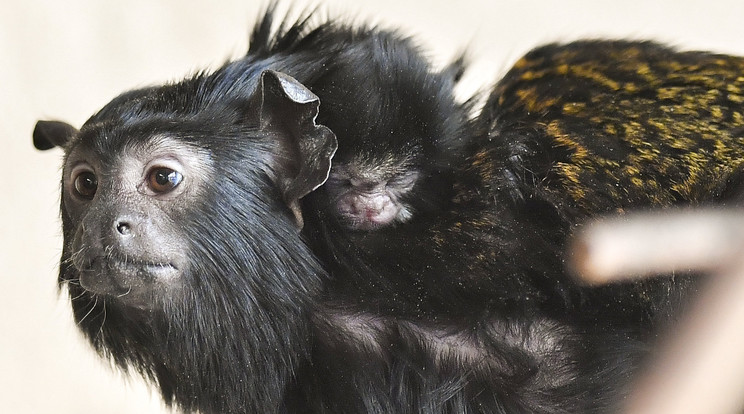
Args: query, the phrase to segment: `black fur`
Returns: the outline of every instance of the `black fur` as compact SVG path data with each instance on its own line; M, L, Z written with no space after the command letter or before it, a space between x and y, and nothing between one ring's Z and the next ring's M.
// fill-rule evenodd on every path
M68 284L76 319L98 350L125 368L130 366L157 382L166 401L184 409L212 413L249 412L283 412L286 394L300 365L309 357L309 315L320 289L324 271L305 246L297 240L296 225L275 183L272 161L281 154L276 134L259 127L254 114L240 109L250 107L245 99L215 99L211 85L224 71L211 76L199 76L171 86L148 89L121 96L88 121L66 148L68 153L75 147L90 148L109 165L116 165L115 157L127 148L145 144L160 133L176 137L179 141L208 150L214 166L213 178L198 190L202 195L176 217L192 259L180 282L186 288L153 300L155 307L144 311L128 305L127 296L120 298L93 294L80 286L80 272L72 264L73 251L70 242L78 228L62 205L65 242L59 282Z
M394 56L417 56L411 72L392 79L390 86L403 89L406 77L431 72L409 41L392 32L327 22L313 25L305 18L274 33L271 9L254 30L249 55L219 69L172 84L132 91L115 98L77 132L40 123L33 136L37 149L64 146L66 154L113 170L98 171L100 188L90 207L76 207L70 197L69 177L64 177L62 211L65 240L59 282L68 285L76 320L98 350L124 368L131 367L156 382L166 402L205 413L558 413L602 411L615 402L644 350L628 325L613 330L581 320L582 293L562 270L561 246L571 227L548 200L515 205L503 173L509 161L506 150L470 128L450 93L455 76L446 71L420 91L437 91L420 106L379 114L375 100L388 80L371 72L372 84L350 84L349 74L365 75L359 66L366 50L389 42L402 51ZM110 275L90 273L80 262L87 251L73 248L90 214L101 219L100 232L111 231L109 209L126 209L130 200L117 198L115 175L127 166L116 164L126 155L143 152L164 136L186 149L188 159L205 165L198 186L184 202L168 204L158 198L125 212L135 215L154 204L177 237L163 242L185 242L176 256L188 258L174 287L138 274L128 276L153 290L117 296L100 283ZM406 224L360 235L349 233L330 220L313 190L325 180L336 145L330 131L315 123L319 102L300 82L320 96L320 120L339 133L405 127L410 119L444 140L423 141L434 149L429 183L444 186L446 195ZM100 292L86 286L85 278L98 278ZM346 88L358 88L361 102L345 94ZM436 114L418 113L432 107ZM463 137L480 139L462 143Z
M639 209L710 205L741 206L741 172L744 167L742 82L743 58L706 52L680 51L656 43L613 40L588 40L564 44L549 44L529 52L497 83L478 121L479 134L490 143L476 150L477 157L492 160L478 174L496 196L505 196L519 209L537 211L540 217L554 217L557 225L553 229L558 245L586 220L599 215L620 214ZM702 279L685 274L599 288L576 288L579 311L602 324L629 325L643 336L656 336L660 328L675 320Z
M577 378L597 380L610 372L598 367L591 352L579 352L578 339L593 340L555 320L536 322L556 325L554 338L547 334L539 339L554 343L555 360L543 365L540 356L523 345L537 339L529 335L530 320L545 301L544 293L523 275L534 273L535 262L544 266L539 276L552 286L559 266L557 249L524 219L519 238L514 238L515 214L471 193L481 183L473 173L463 170L465 150L473 133L463 116L469 107L456 105L452 90L457 64L442 74L433 74L409 41L388 33L356 33L349 42L349 29L321 27L321 31L311 31L307 38L324 41L315 43L293 37L303 29L289 28L286 35L254 31L254 39L275 39L255 49L268 54L301 53L348 42L322 75L301 78L322 100L319 119L339 136L339 152L334 160L367 151L374 155L396 147L405 152L404 138L424 146L428 164L422 197L412 223L371 232L350 232L329 213L323 190L310 194L304 205L306 233L332 273L322 309L316 316L317 345L315 370L321 369L325 378L343 378L349 389L336 381L325 381L308 395L309 404L340 412L514 412L556 412L588 409L595 404ZM465 346L495 356L495 365L477 362L462 372L462 354L456 351L443 355L436 350L438 341L463 341ZM513 330L521 339L512 344L502 338ZM437 236L449 242L448 246L436 245ZM547 371L554 381L544 382ZM544 258L547 250L555 261ZM335 332L347 333L337 338Z
M334 166L328 183L312 196L313 200L326 202L331 213L339 209L338 202L348 201L341 193L358 201L368 196L392 197L392 202L414 218L424 215L439 214L452 196L451 174L444 174L463 163L463 151L470 136L467 126L467 107L457 103L454 96L455 73L462 64L457 63L442 72L435 72L410 40L393 33L380 33L373 36L361 37L340 53L321 78L306 85L321 98L323 108L318 121L331 128L339 139L339 149L334 158ZM383 185L385 190L368 188ZM405 217L399 222L408 222L412 218ZM357 179L361 184L350 184Z

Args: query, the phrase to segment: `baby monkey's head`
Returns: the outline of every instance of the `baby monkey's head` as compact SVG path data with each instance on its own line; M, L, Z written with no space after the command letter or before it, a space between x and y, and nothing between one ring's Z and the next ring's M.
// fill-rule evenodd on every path
M328 181L325 186L327 190L333 210L342 223L352 230L374 230L380 227L406 222L413 216L414 210L411 200L422 173L420 169L420 151L414 148L407 152L386 152L373 156L357 155L348 160L340 162L333 167Z

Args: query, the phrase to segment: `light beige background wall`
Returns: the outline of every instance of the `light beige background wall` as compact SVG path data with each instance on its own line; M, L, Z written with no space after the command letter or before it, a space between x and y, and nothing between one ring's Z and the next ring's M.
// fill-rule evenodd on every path
M246 0L207 1L203 0L0 0L0 203L0 413L158 413L167 411L139 380L127 379L97 358L77 334L65 297L58 296L55 279L61 243L57 209L60 151L36 152L31 146L31 132L37 118L60 118L79 126L90 114L117 94L129 88L176 79L203 67L214 67L228 57L240 55L246 49L248 29L265 2ZM594 1L372 0L346 2L339 0L315 1L332 15L350 16L401 28L417 37L439 63L468 46L475 66L462 91L464 96L495 81L523 52L542 42L592 36L653 38L685 47L744 54L744 2L737 0Z

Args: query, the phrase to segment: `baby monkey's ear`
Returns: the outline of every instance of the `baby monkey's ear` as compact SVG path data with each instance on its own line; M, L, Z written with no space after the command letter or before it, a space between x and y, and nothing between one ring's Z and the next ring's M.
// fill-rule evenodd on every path
M330 171L332 158L337 148L337 139L330 129L315 122L319 109L320 99L303 85L293 78L283 73L268 70L262 73L258 88L253 98L257 105L261 129L270 130L280 141L283 153L277 163L277 184L282 193L285 202L294 214L298 225L301 229L303 222L299 200L322 185L328 178Z
M37 122L33 132L33 144L36 149L41 150L47 150L56 147L64 147L69 141L73 137L78 133L78 130L74 127L62 121L47 121L41 120Z

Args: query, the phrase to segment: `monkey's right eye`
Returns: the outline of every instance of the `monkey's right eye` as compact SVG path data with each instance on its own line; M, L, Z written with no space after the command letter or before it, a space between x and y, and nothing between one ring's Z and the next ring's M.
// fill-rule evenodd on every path
M88 199L92 199L95 194L97 190L97 177L93 172L89 171L83 171L75 176L73 183L73 187L76 195L82 198Z

